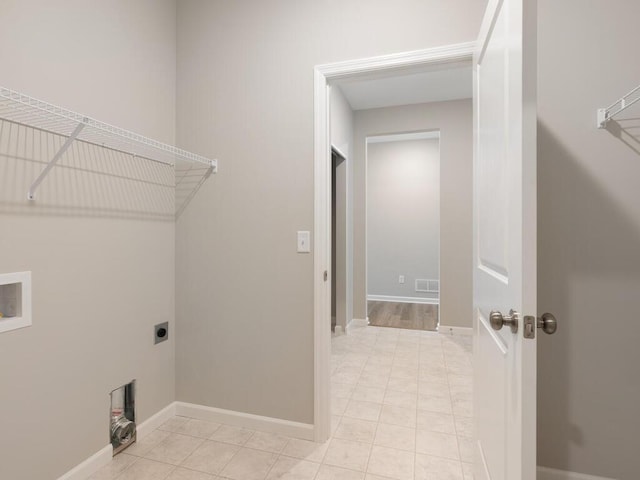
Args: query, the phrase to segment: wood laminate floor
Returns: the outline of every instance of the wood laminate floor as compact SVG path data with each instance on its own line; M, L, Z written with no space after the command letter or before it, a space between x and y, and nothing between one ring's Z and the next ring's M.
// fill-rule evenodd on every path
M436 331L438 320L438 305L428 304L404 303L373 301L368 301L368 310L369 324L375 326L400 328L418 330Z

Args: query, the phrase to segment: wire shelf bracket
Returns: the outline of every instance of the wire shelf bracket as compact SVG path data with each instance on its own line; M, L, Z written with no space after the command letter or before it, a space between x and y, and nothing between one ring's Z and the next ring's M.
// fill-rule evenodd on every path
M85 125L84 123L80 123L72 133L54 156L50 162L49 162L29 188L27 196L29 200L35 200L35 192L40 184L48 174L50 170L54 167L58 160L71 145L81 132Z
M34 200L36 191L51 170L74 141L78 140L106 148L122 152L175 167L177 162L184 162L200 164L208 167L207 177L212 173L217 173L217 160L213 160L94 119L90 117L62 108L6 88L0 86L0 119L38 129L66 137L64 143L34 181L27 194L28 200Z
M600 129L606 128L608 122L614 117L634 104L640 101L640 85L639 85L628 93L606 108L597 109L597 127Z

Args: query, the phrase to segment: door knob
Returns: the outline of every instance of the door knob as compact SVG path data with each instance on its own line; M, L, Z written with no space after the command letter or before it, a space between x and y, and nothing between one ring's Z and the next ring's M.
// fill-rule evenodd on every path
M545 313L537 319L537 328L542 329L543 332L550 335L555 333L557 330L557 321L554 315L550 313Z
M509 315L504 315L498 311L490 311L490 324L494 330L499 330L505 325L509 326L512 333L517 333L518 329L518 313L512 309L509 313Z
M535 337L536 326L544 332L551 335L557 331L557 321L554 315L550 313L544 313L541 317L529 316L524 316L524 338L530 339L534 339Z

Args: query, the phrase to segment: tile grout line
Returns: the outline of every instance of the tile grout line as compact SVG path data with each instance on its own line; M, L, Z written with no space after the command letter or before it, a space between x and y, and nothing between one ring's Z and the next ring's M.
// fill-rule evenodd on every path
M452 415L454 423L454 430L456 433L456 444L458 448L458 452L460 467L460 472L464 478L464 472L462 468L462 457L459 438L458 431L455 420L455 416L453 406L453 398L451 393L450 374L448 367L447 369L448 364L447 360L447 356L448 355L444 354L444 358L445 366L447 377L447 383L449 392L450 400L451 398Z
M420 354L423 346L419 343L418 356L418 366L416 395L416 405L415 424L414 447L414 460L413 465L414 479L416 475L417 463L417 450L418 446L417 444L418 432L418 400L420 396Z
M369 452L368 454L364 472L365 478L369 471L369 464L371 457L373 446L377 433L381 413L382 407L381 405L378 415L371 444L369 447ZM379 336L376 337L376 344L379 337ZM389 380L387 379L386 385L388 385ZM385 388L385 396L386 394L386 386ZM372 354L368 357L371 358ZM394 351L394 357L395 355L395 349ZM383 400L384 402L384 395Z
M398 342L396 338L394 352L394 356L392 362L391 370L388 377L384 388L385 392L383 398L377 420L373 439L369 451L369 455L366 463L365 472L365 477L369 472L369 466L371 459L372 454L380 423L380 418L384 405L384 401L390 380L393 369L393 365L395 362L396 354L397 356Z
M283 447L277 455L276 459L273 463L268 469L266 473L263 478L263 480L267 479L274 467L278 462L278 461L282 455L282 453L286 448L286 447L289 443L290 440L287 438L287 440Z

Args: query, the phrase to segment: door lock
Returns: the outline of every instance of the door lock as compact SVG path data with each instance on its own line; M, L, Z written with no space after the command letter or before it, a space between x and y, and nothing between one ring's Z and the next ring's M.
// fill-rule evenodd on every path
M527 316L524 317L524 337L530 339L535 338L536 327L545 333L551 335L557 331L557 320L553 314L549 313L544 313L541 317Z

